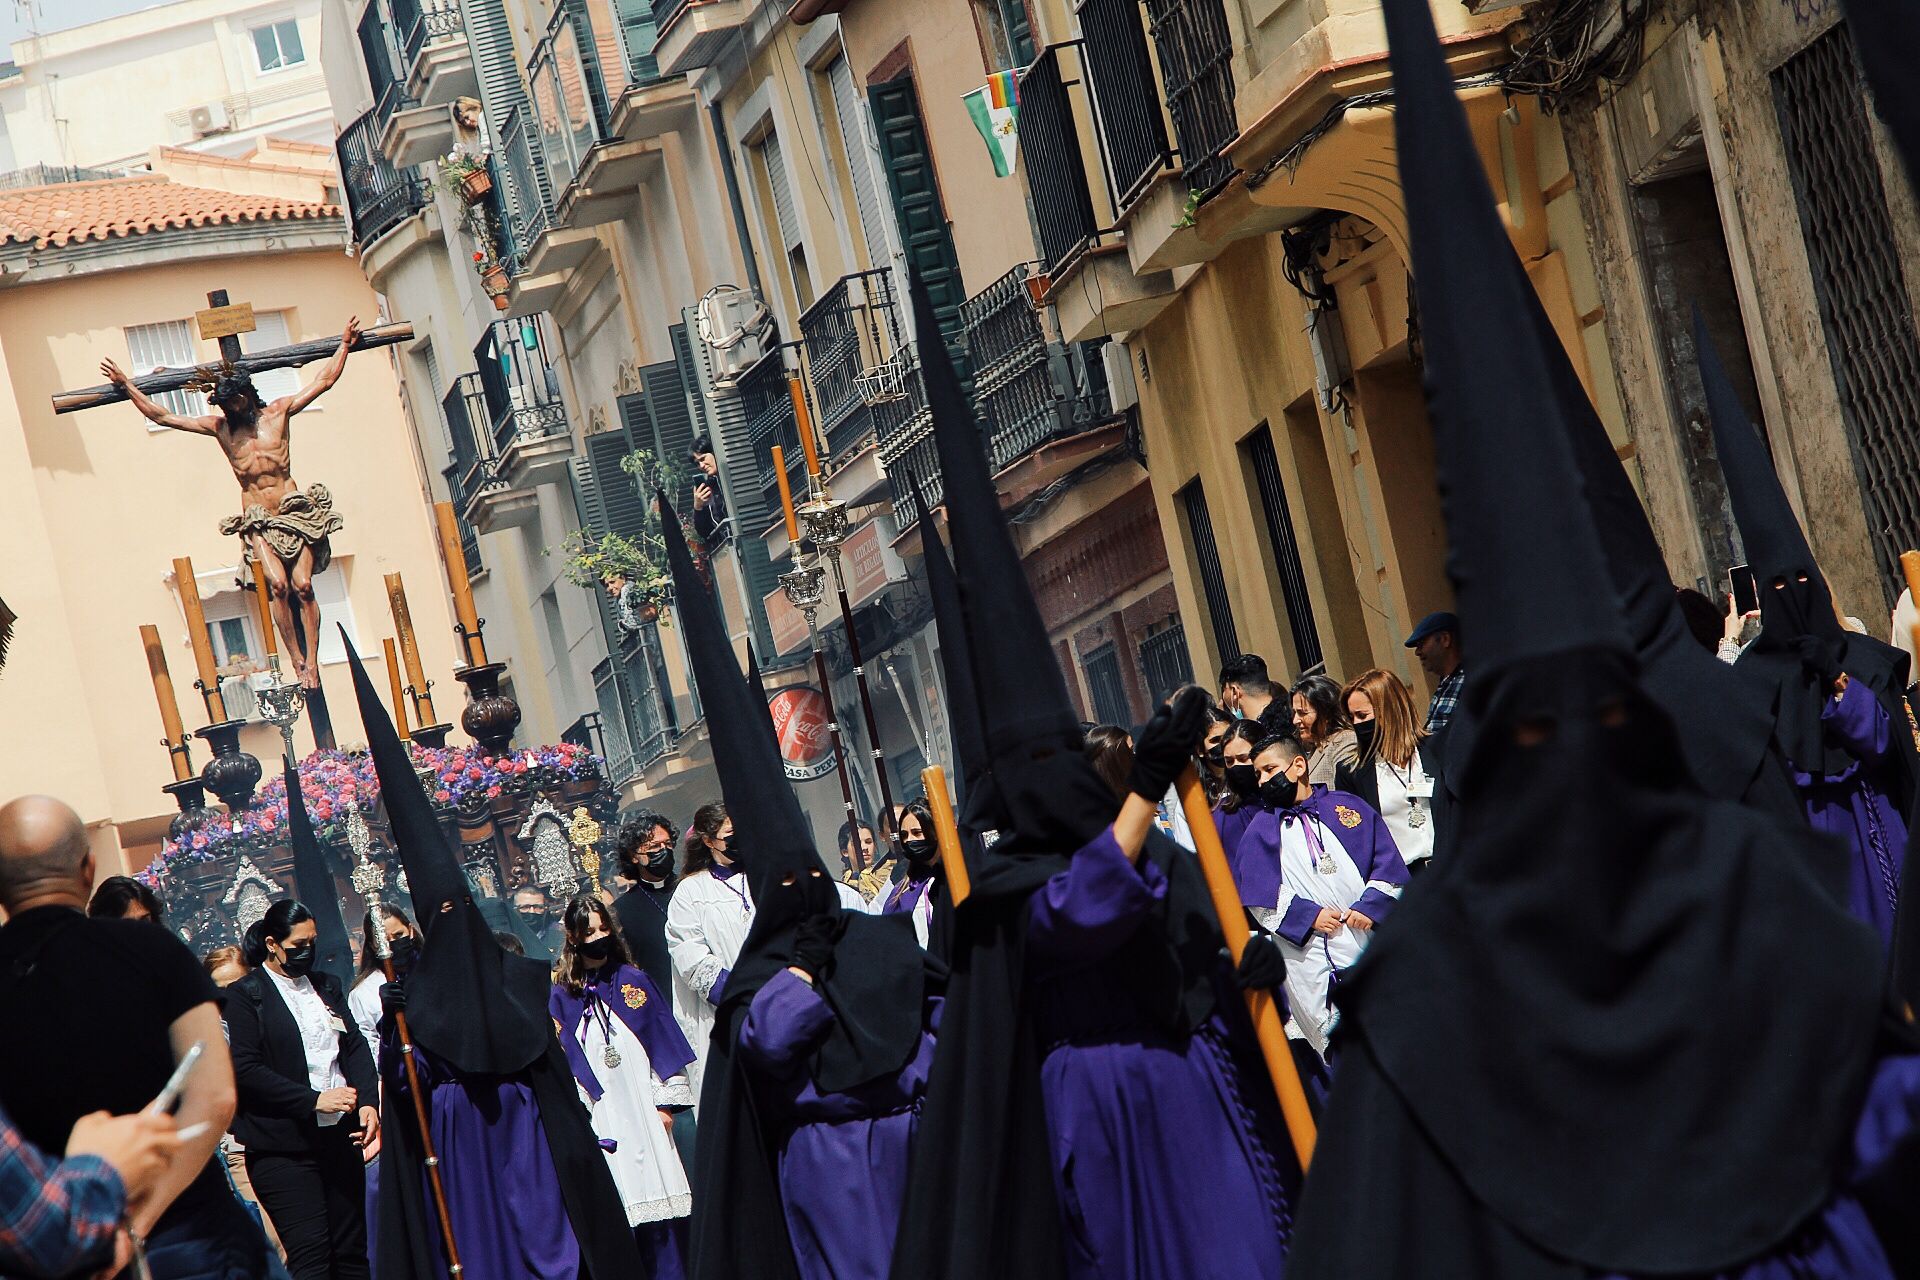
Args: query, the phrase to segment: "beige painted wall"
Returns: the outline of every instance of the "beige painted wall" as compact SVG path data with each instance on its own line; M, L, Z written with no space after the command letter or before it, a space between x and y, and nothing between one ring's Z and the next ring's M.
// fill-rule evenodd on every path
M159 625L188 730L206 723L192 684L194 667L182 612L168 580L173 556L191 556L198 572L238 564L238 544L216 532L218 520L238 510L238 490L214 441L157 430L124 405L55 418L48 401L56 390L96 384L100 357L129 358L121 326L178 319L203 306L206 289L220 285L262 310L289 309L294 340L332 335L350 313L371 320L376 302L352 260L331 249L104 273L0 294L0 347L9 394L0 398L0 500L6 511L5 595L21 617L13 654L0 681L0 721L14 728L0 745L6 796L45 791L69 799L89 822L112 821L143 864L172 804L158 789L171 778L137 630L143 622ZM451 677L455 651L443 571L390 363L378 353L355 356L337 387L294 422L295 479L328 484L347 527L333 538L335 561L344 571L358 644L380 689L386 689L380 640L393 632L381 579L392 570L404 573L425 664L437 685L443 716L456 718L461 700ZM343 662L322 672L341 743L364 740ZM277 734L253 728L247 744L271 771L278 752ZM312 749L304 721L296 734L301 751Z

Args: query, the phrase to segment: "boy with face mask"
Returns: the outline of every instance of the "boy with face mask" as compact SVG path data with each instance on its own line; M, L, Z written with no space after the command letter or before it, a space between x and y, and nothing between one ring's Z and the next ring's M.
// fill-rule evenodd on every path
M1290 1037L1304 1040L1323 1061L1328 1060L1328 1040L1339 1018L1331 997L1340 975L1360 958L1375 926L1391 912L1408 879L1407 867L1379 813L1355 795L1305 783L1309 757L1295 738L1268 738L1252 753L1263 810L1249 823L1233 862L1241 899L1261 925L1275 935L1286 962Z

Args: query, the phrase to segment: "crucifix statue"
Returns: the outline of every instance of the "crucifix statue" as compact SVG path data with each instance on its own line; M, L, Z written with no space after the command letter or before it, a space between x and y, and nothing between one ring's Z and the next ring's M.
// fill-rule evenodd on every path
M405 341L413 336L410 323L388 324L363 332L353 318L339 337L243 355L237 335L256 329L250 304L228 305L228 294L223 289L207 295L211 309L197 314L201 337L217 339L222 356L217 362L130 378L110 357L100 363L109 385L54 396L56 414L127 400L152 423L217 440L241 488L242 514L221 520L220 531L243 539L245 563L260 562L268 582L272 615L301 687L314 699L321 681L318 664L320 617L312 580L331 560L330 535L343 527L326 486L316 483L300 489L290 473L290 419L336 384L350 352ZM252 374L303 365L325 357L328 363L296 393L264 403L252 380ZM206 415L177 414L151 397L180 388L205 392L214 412Z

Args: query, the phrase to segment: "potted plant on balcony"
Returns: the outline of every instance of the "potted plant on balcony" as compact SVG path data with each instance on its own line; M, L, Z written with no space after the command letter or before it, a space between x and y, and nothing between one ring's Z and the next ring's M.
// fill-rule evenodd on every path
M482 280L484 290L493 300L497 310L504 311L511 305L508 297L509 275L505 266L492 251L491 246L485 246L483 241L483 248L474 250L473 260Z
M607 591L616 621L623 630L634 631L662 619L661 607L671 602L671 582L662 543L657 533L651 530L638 539L615 532L596 533L582 528L569 534L558 549L566 558L564 574L568 581L588 589Z
M492 189L491 175L484 158L455 150L439 161L439 169L442 185L469 206L474 205L485 199Z

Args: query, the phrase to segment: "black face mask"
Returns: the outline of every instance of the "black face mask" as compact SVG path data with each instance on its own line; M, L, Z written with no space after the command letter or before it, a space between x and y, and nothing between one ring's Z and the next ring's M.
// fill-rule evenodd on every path
M1276 809L1291 808L1297 801L1299 784L1282 773L1273 776L1259 786L1259 795L1263 802Z
M937 850L937 844L934 840L922 837L918 839L903 839L899 842L902 854L911 864L924 865L931 862Z
M642 861L643 868L648 875L655 878L664 878L672 869L674 852L671 845L647 854Z
M1353 727L1360 754L1364 756L1371 752L1377 733L1377 721L1373 720L1355 722Z
M531 929L541 929L547 922L546 912L540 910L517 912L524 926Z
M390 957L397 970L409 967L415 958L416 948L415 941L411 935L404 935L389 942Z
M1224 770L1226 781L1233 791L1243 799L1252 799L1260 793L1260 786L1256 767L1251 764L1228 765Z
M309 943L289 948L284 951L283 968L288 975L297 977L307 975L312 971L316 958L314 944Z
M612 956L614 941L610 935L603 936L578 944L578 953L591 964L596 965L603 963Z

